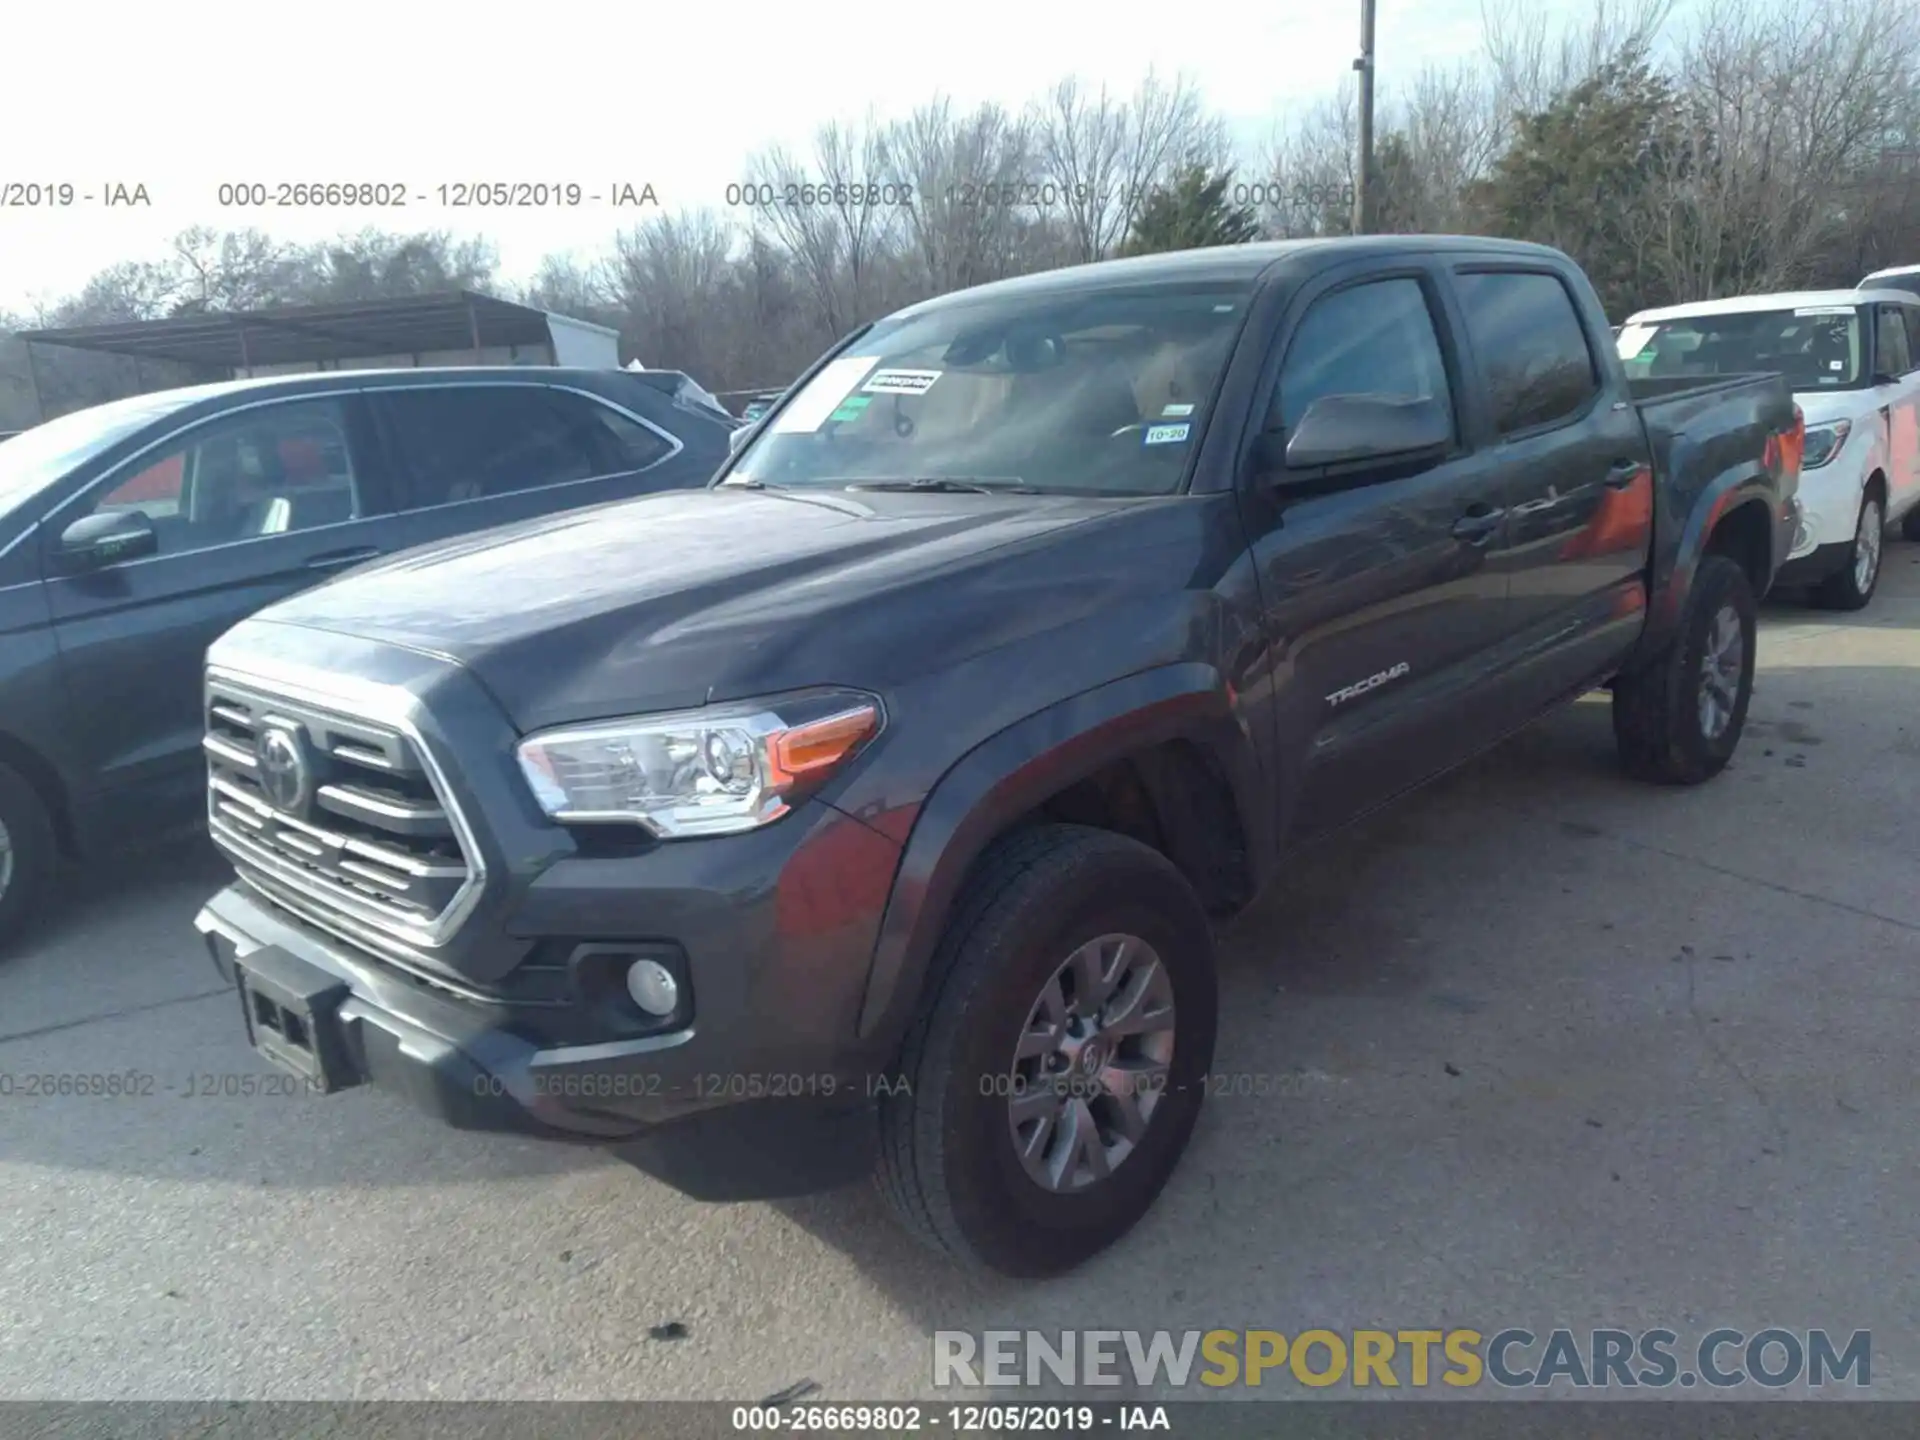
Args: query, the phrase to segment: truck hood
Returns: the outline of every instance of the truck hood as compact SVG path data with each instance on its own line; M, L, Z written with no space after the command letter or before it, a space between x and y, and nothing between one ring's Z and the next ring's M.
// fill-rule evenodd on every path
M465 666L487 686L522 730L613 715L679 708L818 685L847 684L877 689L1076 618L1082 610L1114 600L1106 585L1064 587L1048 565L1016 561L1068 530L1168 502L1087 498L830 492L818 495L716 489L672 492L537 520L402 553L271 606L256 618L396 644Z

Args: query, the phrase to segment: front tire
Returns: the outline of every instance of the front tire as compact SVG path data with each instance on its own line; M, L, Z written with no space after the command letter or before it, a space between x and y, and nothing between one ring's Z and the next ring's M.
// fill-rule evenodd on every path
M952 922L934 958L929 997L905 1042L895 1086L881 1096L879 1189L908 1230L961 1263L1024 1279L1065 1273L1118 1240L1147 1212L1176 1166L1197 1120L1215 1042L1217 1001L1210 926L1189 884L1161 854L1124 836L1084 827L1046 824L1003 837L982 856L954 908Z
M1657 783L1693 786L1717 775L1731 759L1743 729L1753 686L1757 608L1750 582L1741 566L1725 556L1709 554L1701 560L1680 632L1661 657L1615 681L1612 708L1616 745L1629 774Z
M0 949L6 948L25 931L51 886L55 867L56 845L52 822L37 792L17 771L0 763Z
M1824 608L1842 611L1859 611L1868 605L1877 587L1884 548L1885 504L1876 493L1870 491L1863 498L1854 538L1849 547L1845 563L1818 587L1815 597Z

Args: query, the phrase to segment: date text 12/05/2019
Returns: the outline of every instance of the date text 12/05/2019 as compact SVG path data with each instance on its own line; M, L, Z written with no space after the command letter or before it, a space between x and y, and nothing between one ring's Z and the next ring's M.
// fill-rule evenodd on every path
M269 209L392 209L418 207L461 209L567 209L594 206L625 208L659 208L662 203L653 183L620 179L589 183L569 180L439 182L424 186L397 179L386 180L290 182L238 181L219 184L215 191L214 202L222 208Z
M184 1099L273 1097L322 1094L325 1090L318 1082L283 1072L247 1073L187 1072L170 1078L132 1069L106 1072L0 1071L0 1102L74 1098L85 1099L167 1098Z
M120 181L75 182L60 179L21 180L0 178L0 209L60 209L88 206L107 208L151 208L152 200L146 184Z
M1056 1404L960 1404L942 1408L910 1404L855 1404L809 1403L786 1405L764 1404L732 1407L731 1426L735 1432L780 1433L875 1433L896 1435L926 1430L953 1433L1018 1433L1055 1434L1101 1430L1172 1430L1165 1406L1149 1404L1060 1405Z

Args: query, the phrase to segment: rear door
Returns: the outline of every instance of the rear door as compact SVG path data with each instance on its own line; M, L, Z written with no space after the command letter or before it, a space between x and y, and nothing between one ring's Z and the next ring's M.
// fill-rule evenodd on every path
M658 425L584 393L536 384L495 382L395 388L370 392L368 397L393 457L400 513L396 522L396 547L439 539L644 492L647 475L682 450L679 439Z
M1511 628L1501 557L1506 533L1498 473L1474 447L1462 417L1460 356L1440 302L1440 275L1422 261L1388 269L1346 269L1315 281L1290 307L1266 364L1251 430L1290 433L1313 402L1334 395L1380 395L1437 401L1454 416L1452 445L1443 455L1306 472L1249 470L1240 496L1276 665L1278 738L1283 767L1278 824L1297 839L1340 824L1460 760L1485 730L1466 723L1478 676Z
M1508 684L1520 709L1532 712L1590 681L1623 651L1644 614L1653 517L1653 477L1645 434L1616 365L1602 358L1611 338L1576 298L1565 276L1552 265L1504 261L1461 263L1452 268L1452 285L1477 380L1472 389L1493 447L1510 526L1506 564L1517 647Z
M65 504L43 527L41 560L78 757L93 775L94 794L138 793L164 809L198 804L204 781L200 758L202 665L209 642L253 612L377 551L389 503L359 398L345 393L254 402L206 419L134 456ZM82 516L135 509L148 515L158 535L158 552L91 570L74 570L60 554L59 535Z

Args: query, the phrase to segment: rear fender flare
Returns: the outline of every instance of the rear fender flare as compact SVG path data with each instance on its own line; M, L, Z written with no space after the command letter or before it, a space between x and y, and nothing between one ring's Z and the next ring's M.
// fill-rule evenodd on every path
M1741 505L1756 500L1766 507L1778 542L1779 517L1775 512L1773 484L1767 475L1745 463L1717 474L1698 491L1677 530L1678 538L1670 547L1660 545L1656 528L1656 572L1649 606L1647 627L1627 668L1660 654L1678 632L1701 560L1720 521ZM1770 565L1776 571L1784 557L1776 542ZM1676 455L1684 454L1679 445L1674 446ZM1670 520L1667 533L1675 533Z

